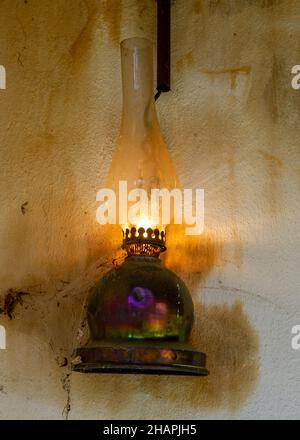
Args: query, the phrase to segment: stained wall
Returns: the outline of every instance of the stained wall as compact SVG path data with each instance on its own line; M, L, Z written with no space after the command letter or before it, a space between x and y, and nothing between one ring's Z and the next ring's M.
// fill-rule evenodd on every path
M209 378L81 375L70 371L70 356L85 328L81 327L86 296L93 283L112 266L119 243L115 236L111 241L96 221L96 194L103 184L112 156L120 122L121 90L119 42L124 38L140 36L155 40L155 2L151 0L52 0L0 0L0 62L7 70L7 90L0 90L0 201L0 292L2 305L0 324L6 327L7 349L0 351L0 418L34 418L300 418L300 395L299 353L291 348L291 328L300 323L299 270L300 92L291 88L291 67L300 63L300 3L296 0L179 0L172 2L172 92L162 95L157 103L160 124L180 179L185 188L205 188L205 233L198 239L170 234L166 264L180 273L191 290L196 307L196 323L193 335L193 342L208 354Z

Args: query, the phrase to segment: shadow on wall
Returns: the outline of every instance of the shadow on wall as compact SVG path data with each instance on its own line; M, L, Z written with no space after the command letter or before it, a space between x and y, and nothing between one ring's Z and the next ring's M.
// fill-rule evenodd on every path
M210 230L206 228L205 232L199 236L185 235L185 225L170 225L167 229L167 252L161 255L161 257L167 267L181 276L187 283L190 290L196 289L198 285L209 273L213 267L222 264L222 256L223 242L221 236L215 231Z
M255 388L259 373L259 361L258 356L259 348L258 337L243 309L243 305L239 301L230 306L225 304L201 305L196 301L196 292L213 267L223 264L222 259L223 242L221 238L211 231L207 232L200 236L186 236L183 229L177 226L171 228L168 236L170 245L164 259L167 266L173 270L185 280L191 292L195 307L195 321L191 339L193 346L207 354L207 363L211 374L206 378L167 378L161 377L153 381L147 378L143 379L146 390L149 385L149 392L158 396L162 395L167 396L174 401L182 402L183 396L186 404L196 407L214 408L219 407L226 407L232 410L238 409ZM172 388L170 381L176 380L177 387Z
M201 310L198 304L196 310L196 320L192 338L193 345L207 353L209 376L200 378L172 376L160 376L155 378L143 376L141 387L144 391L157 398L167 399L174 404L189 406L197 408L213 409L218 408L227 408L233 411L238 409L255 388L258 377L258 338L241 306L237 301L233 306L221 305L203 305Z

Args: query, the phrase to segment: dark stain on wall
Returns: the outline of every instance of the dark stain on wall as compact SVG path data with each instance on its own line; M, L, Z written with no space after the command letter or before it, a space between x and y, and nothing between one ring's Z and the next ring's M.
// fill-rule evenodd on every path
M273 122L276 123L278 119L278 107L277 98L278 100L277 93L278 82L279 70L279 66L276 58L274 55L273 59L273 63L270 77L268 82L265 88L264 94L264 98L271 117Z
M242 13L244 9L249 8L253 6L264 9L267 9L282 3L282 0L244 0L240 1L234 0L208 0L208 8L210 13L215 14L228 15L226 16Z
M239 217L238 209L239 205L239 199L240 193L237 176L236 175L236 165L235 154L232 154L232 157L228 158L227 162L228 166L228 182L230 186L230 195L229 206L231 211L232 223L231 227L232 231L233 249L233 254L232 256L235 264L240 268L242 264L243 253L242 240L241 240L238 226L237 222ZM232 152L235 153L235 151Z
M278 186L282 171L283 165L282 161L276 156L262 150L258 150L258 152L262 158L268 178L266 190L266 198L270 208L270 212L272 216L276 218L279 213L279 206L278 202L279 196L279 188Z
M193 5L193 13L196 15L198 15L202 13L202 0L194 0Z
M29 292L21 291L10 288L6 294L5 294L3 303L3 307L0 308L0 314L2 314L7 315L10 320L14 318L13 312L17 304L23 304L23 300L22 297L26 295L29 295Z
M277 6L278 4L282 3L282 0L259 0L260 4L261 2L261 7L264 8L269 8L273 6Z
M120 39L120 32L121 12L122 4L121 0L105 0L100 3L100 13L108 27L108 33L110 41L114 44L119 45Z
M182 71L183 69L191 67L194 63L194 59L192 51L189 51L179 59L176 63L176 68L178 72Z
M108 34L108 37L111 43L115 45L119 45L120 35L120 24L121 20L122 4L120 0L105 0L101 2L86 0L84 3L86 10L86 21L80 32L70 48L70 52L74 61L86 57L91 46L94 33L98 25L103 26Z
M142 2L138 2L140 3L138 13L140 18L142 18L145 12L147 11L148 7L147 3Z
M208 363L211 375L203 384L203 390L209 397L211 406L227 405L232 409L237 409L252 391L255 387L257 381L259 368L258 351L259 346L257 333L252 326L240 302L237 302L233 305L205 305L196 307L196 320L192 340L197 347L207 353Z
M239 75L249 75L251 72L251 66L246 65L244 66L234 67L225 69L215 70L202 70L201 72L206 74L212 76L212 77L222 75L228 75L230 82L231 88L233 91L236 87L237 79Z
M98 18L98 11L97 6L95 2L91 2L85 1L84 4L86 7L86 12L87 16L86 21L75 40L72 44L70 48L70 52L73 59L73 61L78 61L83 57L84 57L87 52L90 48L92 41L94 29Z

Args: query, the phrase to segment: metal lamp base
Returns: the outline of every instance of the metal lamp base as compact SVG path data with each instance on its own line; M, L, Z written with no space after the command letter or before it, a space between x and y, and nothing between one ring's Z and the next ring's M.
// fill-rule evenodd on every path
M127 257L122 265L108 272L93 288L88 304L87 315L90 333L89 345L78 347L73 356L72 367L74 371L96 373L129 373L204 376L209 373L205 366L206 360L205 354L194 350L188 341L194 318L194 312L192 300L189 292L182 280L174 273L163 266L158 257L137 254ZM148 243L135 241L130 243L133 247L133 252L147 252L159 244L150 243L151 236ZM143 229L139 231L143 239ZM144 248L145 243L151 247Z
M209 374L208 370L205 368L206 358L204 353L184 349L174 348L165 348L149 346L115 346L99 347L82 347L77 349L74 357L77 361L73 366L73 370L88 373L103 373L138 374L177 375L200 376L205 376Z

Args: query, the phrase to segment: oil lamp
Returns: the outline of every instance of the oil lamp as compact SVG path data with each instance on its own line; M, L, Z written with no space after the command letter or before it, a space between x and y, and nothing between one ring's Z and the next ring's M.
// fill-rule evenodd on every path
M166 249L166 226L160 218L136 206L134 208L141 213L132 220L132 216L125 216L117 206L119 220L123 230L123 248L128 254L122 265L109 271L93 289L87 308L87 315L90 332L90 340L87 346L77 348L73 365L74 371L91 372L207 375L208 371L205 367L205 354L194 350L188 342L194 318L193 303L189 292L183 281L173 272L164 267L159 257ZM149 195L152 189L174 189L180 186L170 157L160 131L155 108L153 80L153 58L151 41L141 38L130 38L121 43L123 97L123 110L120 134L107 179L106 186L119 194L120 182L126 182L128 191L134 190L137 196L142 190ZM127 211L133 208L127 205Z

